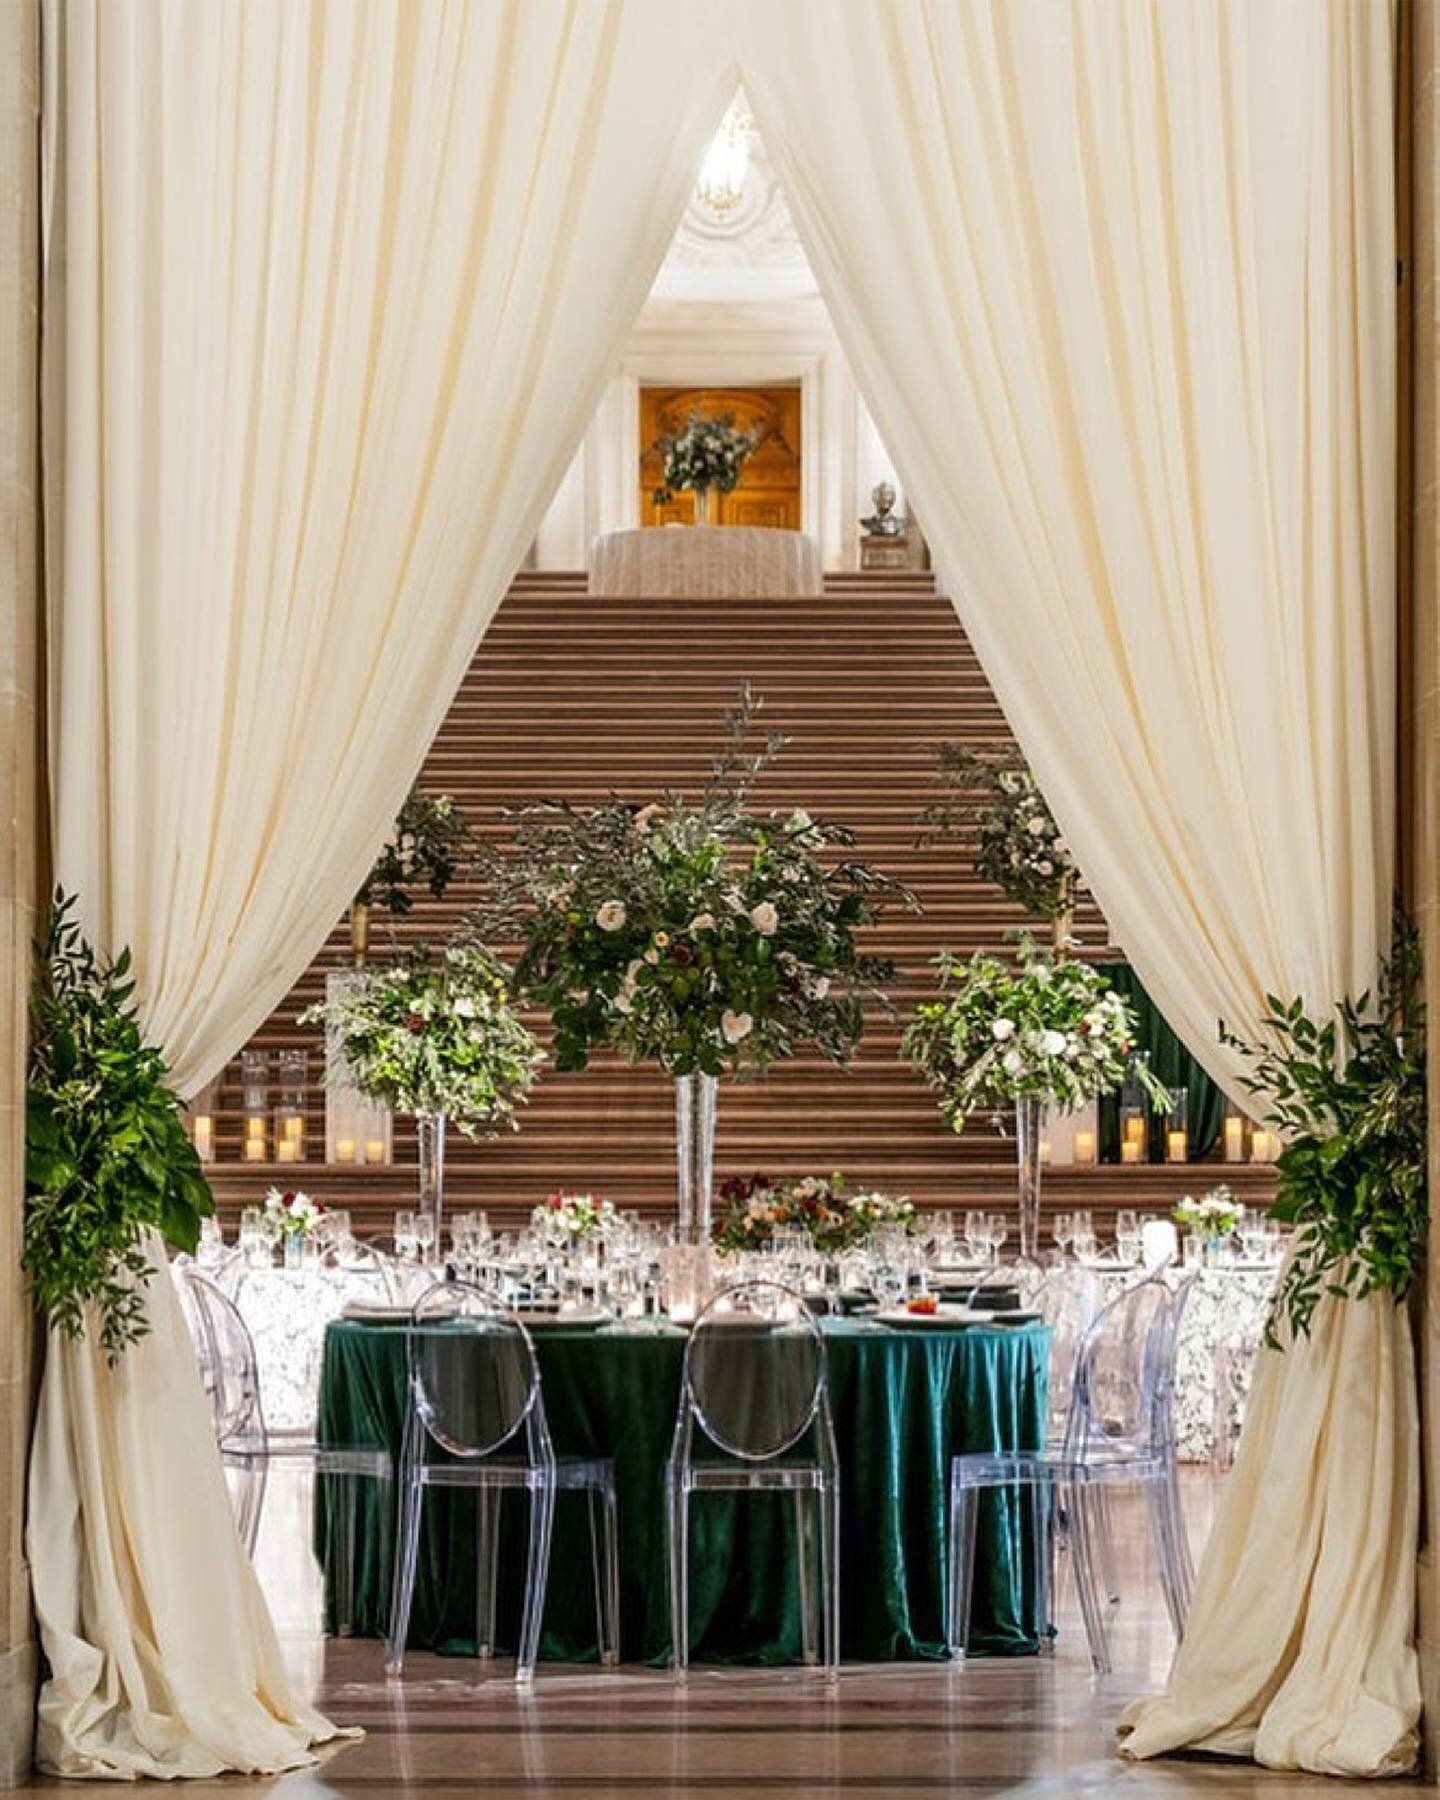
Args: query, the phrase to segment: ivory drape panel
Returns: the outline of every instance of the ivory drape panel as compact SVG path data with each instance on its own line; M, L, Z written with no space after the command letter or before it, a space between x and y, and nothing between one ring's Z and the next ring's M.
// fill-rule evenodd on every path
M704 21L690 0L379 0L330 6L274 0L50 0L47 11L45 386L55 868L102 946L132 945L145 1019L189 1093L227 1061L309 962L368 866L581 433L667 244L728 85L718 55L696 69ZM257 1586L234 1531L193 1360L167 1279L151 1282L152 1336L112 1371L91 1342L50 1341L32 1470L29 1546L50 1679L42 1696L38 1755L68 1776L192 1775L293 1766L330 1727L292 1697Z
M989 0L740 0L745 84L836 324L992 683L1124 951L1189 1049L1232 1090L1238 1064L1217 1041L1216 1019L1253 1031L1265 991L1300 995L1319 1010L1371 984L1388 933L1394 796L1394 295L1391 7L1298 1ZM1227 1489L1168 1696L1132 1710L1127 1749L1139 1756L1194 1742L1250 1751L1274 1766L1385 1774L1413 1756L1420 1697L1412 1642L1416 1422L1406 1315L1381 1301L1323 1308L1312 1341L1262 1360L1241 1469Z

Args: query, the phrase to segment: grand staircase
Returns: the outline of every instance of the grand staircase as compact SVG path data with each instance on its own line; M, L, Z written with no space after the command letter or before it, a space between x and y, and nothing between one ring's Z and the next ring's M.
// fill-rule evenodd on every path
M515 580L471 666L424 768L424 787L457 795L483 833L498 831L503 806L559 796L582 803L616 792L639 802L702 782L718 740L721 716L746 678L764 698L763 722L793 739L757 791L756 803L833 815L858 833L858 854L912 887L924 906L916 916L896 911L872 935L874 949L897 959L896 1007L903 1013L930 986L935 953L1000 947L1023 922L1019 912L973 875L967 848L951 843L918 848L922 809L933 796L934 743L944 736L982 745L1008 742L1008 728L951 606L926 574L829 576L822 596L784 601L597 598L588 594L583 574L524 573ZM776 1068L764 1082L726 1084L721 1095L717 1158L720 1172L844 1172L852 1184L875 1185L926 1204L1004 1202L1012 1191L1011 1144L978 1125L958 1139L940 1122L932 1096L897 1058L900 1021L878 1012L850 1070L805 1057ZM519 1210L559 1187L589 1189L629 1206L660 1207L673 1203L672 1095L657 1070L600 1062L582 1075L543 1074L516 1134L479 1146L450 1137L448 1204ZM347 961L348 931L341 920L323 953L254 1041L271 1049L308 1042L316 1086L311 1145L324 1145L318 1036L294 1019L322 991L324 972ZM353 1210L391 1208L413 1182L412 1146L397 1125L395 1169L304 1170L307 1190L345 1196ZM239 1164L238 1082L225 1085L216 1188L233 1207L279 1173ZM425 902L401 925L400 938L446 934L474 898L459 886L441 903ZM1119 1204L1142 1205L1176 1189L1175 1174L1126 1170ZM1087 948L1105 948L1104 922L1088 907L1077 922ZM1075 1172L1109 1197L1117 1170Z

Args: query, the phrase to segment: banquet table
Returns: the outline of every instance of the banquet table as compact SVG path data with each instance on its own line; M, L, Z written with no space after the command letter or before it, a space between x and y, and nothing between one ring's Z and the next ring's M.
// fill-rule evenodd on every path
M592 551L589 590L596 595L745 598L815 595L823 590L822 560L818 542L805 533L758 527L681 527L675 526L614 531L598 537Z
M1045 1326L897 1329L857 1320L825 1322L831 1399L840 1459L842 1654L851 1661L942 1657L949 1462L959 1451L1038 1447L1044 1436L1050 1332ZM612 1456L619 1495L623 1657L659 1664L668 1659L670 1642L662 1477L676 1417L686 1337L682 1330L551 1329L535 1334L547 1413L557 1452ZM693 1506L691 1567L692 1657L699 1662L798 1662L801 1648L793 1517L788 1496L708 1494ZM338 1320L326 1331L319 1414L322 1443L381 1443L399 1457L405 1413L406 1335L403 1324ZM410 1644L458 1653L473 1651L475 1624L475 1501L471 1492L432 1489L427 1495ZM1034 1653L1040 1632L1026 1551L1028 1509L1012 1495L996 1493L982 1504L971 1648L996 1655ZM582 1499L562 1493L558 1504L541 1655L570 1662L597 1658L589 1542ZM360 1483L353 1629L379 1636L387 1623L389 1565L383 1487ZM507 1497L502 1523L500 1639L511 1644L518 1613L525 1501ZM316 1538L333 1619L337 1539L326 1481L317 1489Z

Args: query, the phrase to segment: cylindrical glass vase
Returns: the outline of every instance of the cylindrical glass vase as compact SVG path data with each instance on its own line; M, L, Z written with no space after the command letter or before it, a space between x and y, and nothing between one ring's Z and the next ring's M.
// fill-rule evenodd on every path
M714 1150L718 1078L698 1072L676 1078L677 1236L682 1244L707 1246L711 1240L714 1174Z
M1046 1102L1038 1096L1024 1096L1017 1099L1015 1116L1017 1151L1019 1219L1019 1258L1028 1263L1037 1259L1040 1239L1040 1212L1043 1159L1042 1152L1046 1113Z
M712 522L712 489L708 487L698 487L693 490L694 506L694 523L698 526L709 526Z
M441 1243L443 1200L446 1114L417 1114L415 1121L418 1153L419 1187L418 1210L433 1220L434 1232L432 1242L437 1246Z

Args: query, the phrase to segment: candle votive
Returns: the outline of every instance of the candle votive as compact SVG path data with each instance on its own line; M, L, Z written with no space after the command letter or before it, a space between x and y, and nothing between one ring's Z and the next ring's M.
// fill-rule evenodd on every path
M356 1160L356 1141L352 1138L341 1138L336 1140L335 1147L335 1162L353 1164Z
M1076 1165L1094 1165L1096 1161L1096 1135L1093 1130L1079 1129L1075 1132L1074 1145L1074 1160Z
M386 1146L383 1139L375 1138L367 1138L364 1144L364 1159L367 1164L380 1164L386 1161Z
M1184 1163L1188 1161L1188 1133L1184 1130L1169 1130L1166 1136L1166 1159L1168 1163Z

